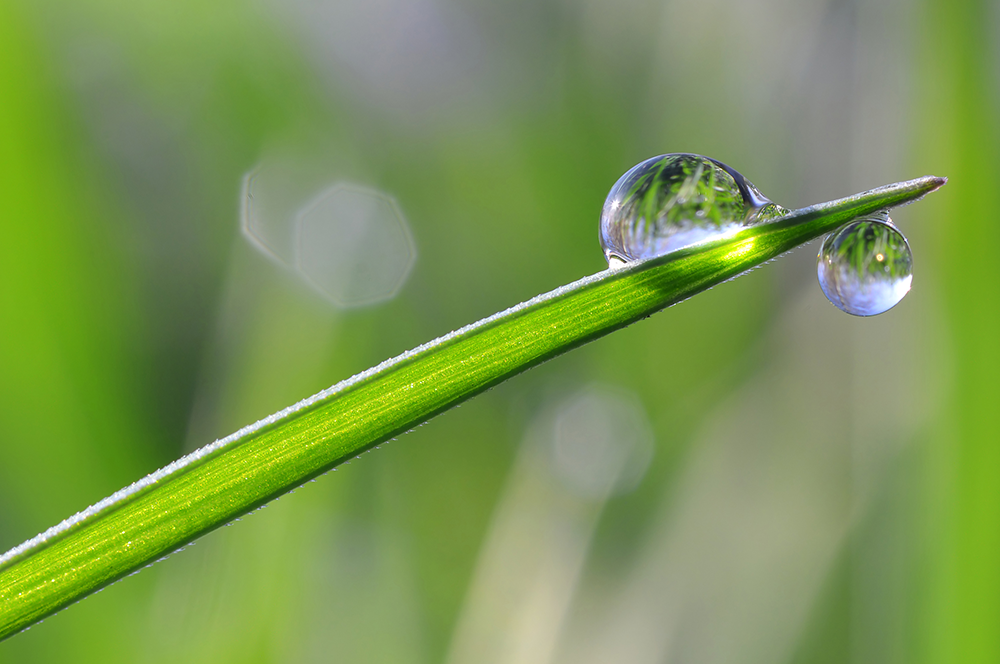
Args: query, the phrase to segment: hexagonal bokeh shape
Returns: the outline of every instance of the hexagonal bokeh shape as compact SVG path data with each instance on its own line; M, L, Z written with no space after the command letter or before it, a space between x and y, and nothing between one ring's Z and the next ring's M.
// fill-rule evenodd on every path
M336 304L345 308L369 305L390 299L396 295L408 277L416 258L416 249L408 225L394 200L384 193L351 184L337 183L315 198L298 213L296 223L296 269L323 294Z
M242 233L261 252L283 265L290 266L294 260L295 221L297 212L306 196L316 191L315 182L310 183L309 178L303 177L304 168L293 168L290 163L268 161L259 164L245 175L243 182L241 224Z

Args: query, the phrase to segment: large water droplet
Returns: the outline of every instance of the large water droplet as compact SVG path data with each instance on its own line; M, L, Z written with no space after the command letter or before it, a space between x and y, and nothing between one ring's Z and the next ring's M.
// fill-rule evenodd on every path
M831 303L849 314L860 316L870 316L882 313L899 303L910 288L912 277L912 255L906 239L891 223L887 215L851 223L825 237L817 258L817 269L820 286Z
M641 162L620 178L609 193L602 212L600 234L605 255L610 265L662 255L696 244L734 234L747 225L781 216L788 211L766 198L740 173L720 162L700 155L680 153L663 155Z

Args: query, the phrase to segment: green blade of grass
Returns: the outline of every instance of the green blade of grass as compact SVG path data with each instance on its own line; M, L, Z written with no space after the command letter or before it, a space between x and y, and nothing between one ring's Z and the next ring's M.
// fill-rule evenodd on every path
M0 641L338 465L526 369L734 277L857 218L916 200L943 185L946 180L927 176L797 211L726 238L584 278L418 347L188 455L0 556Z

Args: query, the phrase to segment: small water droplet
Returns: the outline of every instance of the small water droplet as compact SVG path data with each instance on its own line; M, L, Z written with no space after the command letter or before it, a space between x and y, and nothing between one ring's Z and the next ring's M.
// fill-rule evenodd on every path
M602 213L600 231L601 242L610 268L628 262L662 255L696 244L733 234L746 226L787 214L786 210L763 196L756 187L735 170L715 160L695 154L678 153L658 156L642 162L631 169L617 181L607 197Z
M891 224L891 220L884 214L876 217L854 222L827 236L822 243L817 259L817 270L820 286L830 302L847 313L858 316L871 316L885 312L900 302L910 288L912 277L912 255L905 237Z

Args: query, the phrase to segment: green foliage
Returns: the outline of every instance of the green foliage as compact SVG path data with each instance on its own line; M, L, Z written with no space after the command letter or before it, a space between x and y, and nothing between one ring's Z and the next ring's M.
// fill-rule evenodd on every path
M529 368L723 282L859 217L912 201L943 185L943 178L925 177L804 209L721 240L594 275L541 296L438 339L365 372L183 458L6 554L0 561L0 639L22 629L367 450Z

